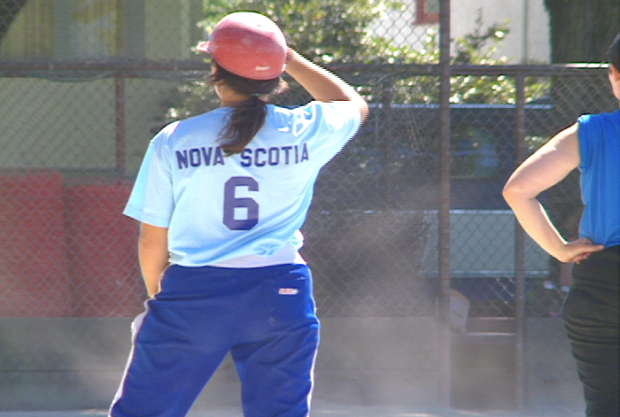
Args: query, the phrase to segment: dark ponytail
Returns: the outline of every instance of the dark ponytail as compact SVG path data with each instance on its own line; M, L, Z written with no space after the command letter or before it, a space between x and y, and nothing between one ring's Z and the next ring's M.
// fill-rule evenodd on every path
M264 124L267 116L267 103L261 99L258 95L266 95L267 99L286 90L287 86L286 82L279 77L274 79L266 80L253 80L235 75L214 63L214 71L211 77L211 83L223 82L229 88L241 94L251 95L249 99L234 106L228 122L221 132L219 139L222 143L221 147L227 156L242 152L251 141Z

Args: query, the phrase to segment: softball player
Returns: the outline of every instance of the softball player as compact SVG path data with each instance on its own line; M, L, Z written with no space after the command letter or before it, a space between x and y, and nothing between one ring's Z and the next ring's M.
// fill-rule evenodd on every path
M314 183L321 168L354 136L368 112L366 102L346 82L287 48L282 34L272 21L257 13L232 13L218 24L209 43L201 44L198 48L211 54L213 62L212 82L223 106L213 111L166 126L150 143L124 214L140 221L139 260L149 296L145 310L132 324L133 346L122 382L110 410L110 417L179 417L185 415L229 351L241 380L243 409L245 417L307 417L313 383L312 372L319 339L319 323L315 313L310 270L298 252L304 242L300 231L311 202ZM291 109L270 105L264 101L284 87L280 76L285 70L315 98L309 104Z
M563 306L563 318L584 390L587 417L620 417L619 361L620 343L620 209L620 110L611 113L581 116L574 125L559 133L523 163L510 178L504 189L504 196L527 233L547 252L562 262L577 262L572 271L573 283ZM567 243L549 219L536 197L540 193L558 183L575 168L580 168L582 197L585 206L580 226L580 239ZM620 33L609 48L609 79L616 97L620 102Z

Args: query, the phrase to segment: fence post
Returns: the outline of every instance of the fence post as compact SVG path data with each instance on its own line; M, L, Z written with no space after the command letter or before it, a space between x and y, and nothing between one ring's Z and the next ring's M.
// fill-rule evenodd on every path
M125 79L122 74L117 74L114 79L115 85L115 102L116 146L116 173L122 176L126 173L126 109L126 98Z
M441 325L440 334L441 364L440 401L448 407L450 403L450 388L451 384L450 365L450 284L451 275L450 256L450 138L451 131L450 120L450 79L451 75L450 62L450 0L440 0L440 7L440 92L440 186L439 219L439 282L440 294L439 300L440 306L439 312Z
M516 290L515 297L515 321L516 325L515 336L516 392L516 402L518 408L523 408L525 404L525 390L526 378L525 355L525 331L526 323L525 300L525 239L524 232L515 219L515 286ZM516 75L516 124L515 128L516 136L516 165L520 164L525 158L525 74L520 70Z
M390 161L394 154L393 146L393 126L392 107L394 95L394 83L392 79L388 79L381 84L381 96L383 124L382 128L384 137L389 138L379 147L382 151L381 155L382 159L381 163L384 168L382 171L383 181L383 200L385 205L391 207L392 193L393 192L392 179L394 174L390 168Z

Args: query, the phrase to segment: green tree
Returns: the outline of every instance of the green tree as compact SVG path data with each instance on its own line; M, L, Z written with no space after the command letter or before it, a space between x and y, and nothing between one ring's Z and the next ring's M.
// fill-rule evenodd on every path
M583 1L561 0L545 0L545 5L549 14L550 22L551 57L553 63L602 63L607 62L607 49L614 38L620 31L620 2L616 0L595 0ZM561 127L573 122L575 117L580 114L605 112L617 107L617 101L610 92L607 77L603 76L600 82L594 83L588 88L584 88L582 80L566 78L555 80L551 93L554 104L564 116L558 123ZM579 101L573 98L579 96Z
M472 32L461 37L453 40L453 55L451 59L451 65L506 65L509 61L509 57L501 56L497 58L497 53L503 41L510 32L508 21L501 23L495 23L485 28L483 23L480 9ZM474 103L479 104L514 104L516 100L516 85L512 78L505 76L490 76L469 75L451 77L451 93L450 102L454 104ZM438 103L438 77L418 76L398 81L395 85L395 93L394 101L398 103ZM405 48L399 48L398 54L400 62L419 64L439 61L439 48L437 31L431 28L428 32L423 47L419 49ZM547 92L546 84L534 77L528 77L525 99L529 101L543 97Z
M606 62L606 54L607 48L620 29L620 2L616 0L591 0L585 1L563 0L545 0L545 6L549 13L550 20L551 50L552 62L556 63L587 62L597 63Z
M451 63L457 65L505 65L508 61L507 57L494 58L503 40L509 32L508 22L493 24L485 29L482 22L481 11L479 11L474 30L470 33L460 38L453 40L454 53L451 59ZM480 76L456 76L451 78L451 103L458 104L468 103L503 104L515 102L515 86L513 81L506 77ZM438 77L416 76L397 82L395 87L396 93L394 100L399 103L438 103ZM423 47L419 49L407 48L398 48L399 60L405 63L422 64L430 62L438 62L440 53L437 32L434 28L427 32L427 36Z

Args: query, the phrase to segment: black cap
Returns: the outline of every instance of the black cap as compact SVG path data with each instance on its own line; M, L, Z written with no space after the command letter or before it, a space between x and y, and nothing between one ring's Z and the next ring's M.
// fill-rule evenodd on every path
M614 65L614 67L620 71L620 32L616 37L611 45L608 50L608 58L610 63Z

